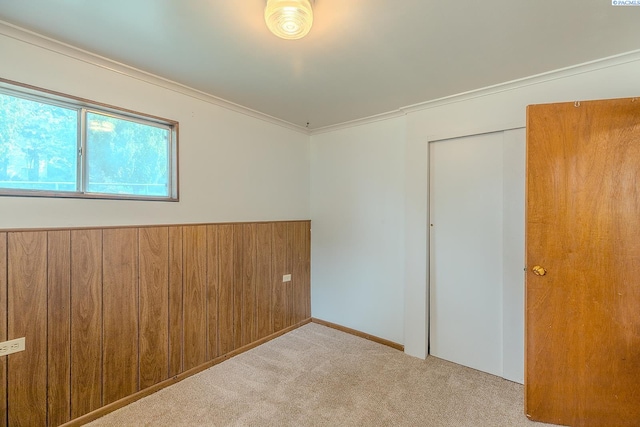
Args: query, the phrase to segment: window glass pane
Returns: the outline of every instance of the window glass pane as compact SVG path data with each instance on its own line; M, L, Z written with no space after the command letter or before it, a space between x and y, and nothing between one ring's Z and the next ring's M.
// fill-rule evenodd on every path
M170 133L169 129L147 125L132 121L90 112L87 116L87 192L165 197L169 196L169 165Z
M77 161L78 116L77 110L37 102L0 93L0 189L64 191L76 191Z

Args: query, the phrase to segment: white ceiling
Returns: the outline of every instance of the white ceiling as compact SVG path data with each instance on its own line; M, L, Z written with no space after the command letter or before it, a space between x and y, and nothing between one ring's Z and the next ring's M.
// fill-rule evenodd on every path
M0 0L0 19L10 23L292 123L314 129L391 111L406 106L617 54L640 49L640 7L613 7L610 0L449 0L316 0L314 26L306 38L296 41L281 40L270 34L263 21L264 0Z

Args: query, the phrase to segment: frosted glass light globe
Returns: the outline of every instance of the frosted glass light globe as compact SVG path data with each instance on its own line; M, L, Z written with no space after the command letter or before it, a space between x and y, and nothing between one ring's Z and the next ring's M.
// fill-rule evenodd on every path
M313 20L313 13L310 0L268 0L265 10L265 22L272 33L281 38L290 40L299 39L308 34L311 28Z

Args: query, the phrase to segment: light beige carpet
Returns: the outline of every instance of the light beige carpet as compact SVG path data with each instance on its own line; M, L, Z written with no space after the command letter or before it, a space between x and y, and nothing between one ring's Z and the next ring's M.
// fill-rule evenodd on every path
M90 423L91 427L106 426L358 426L491 427L535 427L545 425L531 422L523 415L523 387L518 384L432 357L422 360L408 356L397 350L316 324L309 324L240 355Z

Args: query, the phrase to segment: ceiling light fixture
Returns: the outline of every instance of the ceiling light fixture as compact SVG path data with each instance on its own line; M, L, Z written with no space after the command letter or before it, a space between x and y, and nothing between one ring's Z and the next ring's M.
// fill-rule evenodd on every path
M267 26L273 34L281 38L291 40L299 39L307 35L311 28L313 20L313 13L311 5L311 0L267 0L264 17Z

